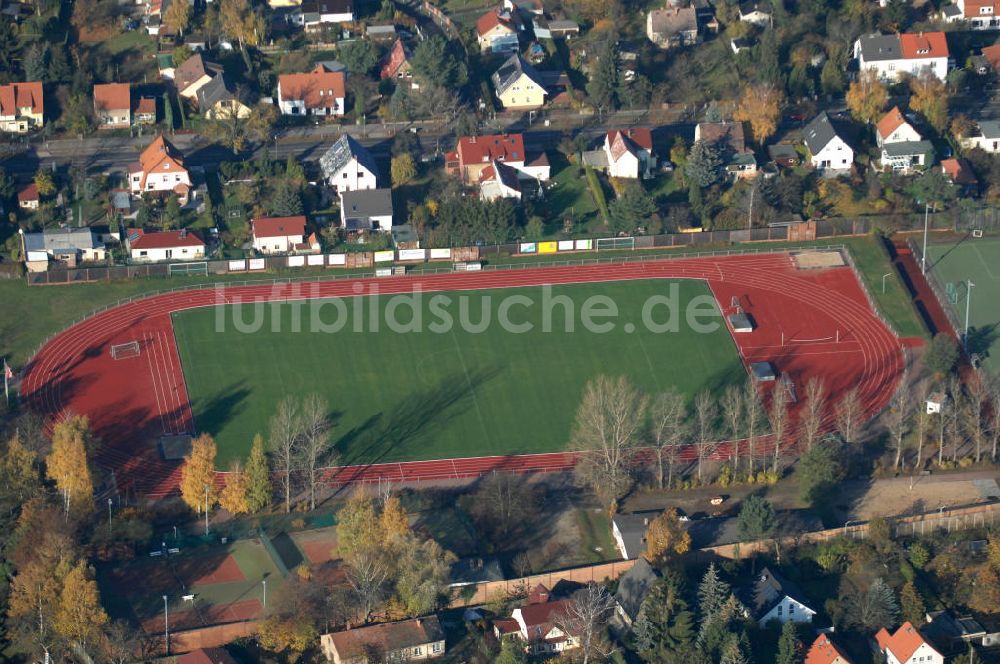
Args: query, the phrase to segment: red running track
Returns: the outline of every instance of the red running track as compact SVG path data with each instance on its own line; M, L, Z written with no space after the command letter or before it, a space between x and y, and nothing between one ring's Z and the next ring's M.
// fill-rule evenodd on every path
M88 415L101 444L95 461L116 473L117 488L148 496L164 496L177 490L180 464L161 459L155 441L164 434L196 431L173 334L170 313L181 310L241 301L284 301L365 294L376 288L383 295L419 289L429 292L657 278L688 278L706 280L726 314L735 295L758 324L754 332L733 334L744 364L766 359L790 377L800 397L809 378L821 376L831 397L857 386L868 417L882 409L892 395L904 365L902 344L871 310L854 273L848 267L798 271L786 253L536 268L289 284L233 286L159 294L96 314L55 336L35 355L26 370L21 389L31 407L52 421L70 412ZM570 470L576 458L573 453L544 454L390 463L329 469L329 482L414 481L478 476L493 470L522 472ZM110 345L139 340L142 354L133 358L112 360ZM759 385L766 405L774 384ZM791 405L790 422L795 424L799 406ZM728 456L729 450L722 446L715 456Z

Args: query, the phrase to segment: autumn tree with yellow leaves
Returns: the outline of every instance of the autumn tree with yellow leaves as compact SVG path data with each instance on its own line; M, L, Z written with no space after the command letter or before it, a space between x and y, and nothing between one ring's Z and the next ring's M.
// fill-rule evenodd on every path
M84 646L97 640L103 627L108 621L108 617L101 605L96 581L91 579L84 561L79 561L65 576L58 607L55 614L54 627L63 637L79 643Z
M781 117L781 108L784 101L784 94L781 90L770 84L747 85L734 115L734 120L750 123L753 139L758 145L762 145L767 139L775 134Z
M250 512L249 489L248 475L238 460L234 460L226 477L226 482L219 498L220 506L233 515L245 514Z
M217 501L217 491L215 485L215 461L217 450L215 442L209 434L203 434L192 441L191 454L184 458L180 485L183 502L199 514L206 509L211 509Z
M256 513L267 507L270 503L272 498L272 487L264 444L264 438L259 434L255 434L246 468L247 494L247 500L249 512Z
M873 71L867 71L861 73L850 85L846 95L846 101L852 116L858 121L874 125L881 117L888 101L888 93L886 87L881 81L877 73Z
M690 550L691 538L680 518L676 509L670 508L665 510L650 522L646 534L646 547L642 555L649 562L656 565L661 565L669 560L686 553Z
M72 416L55 425L52 440L52 449L46 459L46 476L54 482L62 497L64 510L68 513L80 515L85 514L93 509L93 495L94 487L88 457L88 453L92 443L88 419L84 416Z
M924 118L936 131L943 133L948 126L950 117L948 107L949 101L946 86L942 81L932 74L926 72L910 80L912 95L910 99L910 107Z

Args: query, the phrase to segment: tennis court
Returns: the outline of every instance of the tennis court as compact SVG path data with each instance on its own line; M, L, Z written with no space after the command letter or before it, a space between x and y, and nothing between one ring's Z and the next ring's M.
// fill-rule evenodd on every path
M933 244L928 247L928 269L931 276L936 279L944 295L945 305L951 307L959 324L959 334L963 332L967 312L969 323L969 337L968 341L970 352L979 354L985 366L993 373L1000 372L1000 292L1000 237L989 237L977 238L969 235L949 243Z

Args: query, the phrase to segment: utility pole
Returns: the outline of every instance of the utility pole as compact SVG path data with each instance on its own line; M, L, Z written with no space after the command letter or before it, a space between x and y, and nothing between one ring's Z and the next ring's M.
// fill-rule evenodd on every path
M923 246L921 258L921 270L922 274L926 274L926 260L928 239L929 221L929 203L925 203L925 218L923 240Z
M975 285L972 281L967 279L966 306L963 340L963 345L964 349L968 354L968 334L970 321L971 299L971 290Z
M756 189L756 180L751 189L749 210L748 217L748 231L752 230L752 220L754 200Z
M262 601L263 605L263 608L266 612L266 577L262 579L263 591Z
M107 500L108 507L109 529L109 538L112 532L112 499L109 497Z
M205 535L208 536L209 534L209 516L208 512L209 508L208 503L209 492L209 488L207 484L205 486Z
M169 656L169 634L168 611L168 596L163 594L164 606L164 626L165 646L166 652Z

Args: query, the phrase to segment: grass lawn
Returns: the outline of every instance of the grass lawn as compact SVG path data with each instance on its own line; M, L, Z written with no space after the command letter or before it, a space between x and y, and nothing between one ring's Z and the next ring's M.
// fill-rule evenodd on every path
M576 231L588 229L591 224L604 225L599 215L585 175L576 165L570 164L562 153L555 152L551 158L551 164L554 175L551 180L550 187L545 192L545 199L537 204L544 216L547 224L559 234L563 228L563 218L567 215L573 218Z
M928 261L930 274L935 277L946 292L944 305L952 308L958 320L964 323L967 307L969 315L969 346L971 351L979 353L986 367L993 373L1000 372L1000 337L997 332L1000 325L1000 238L966 238L944 244L936 244L928 246ZM967 285L968 280L973 283L970 308L970 292Z
M302 332L293 332L293 305L260 306L260 331L245 334L235 330L233 307L227 307L225 329L217 332L217 312L213 307L174 313L174 328L198 429L212 434L218 442L220 467L245 454L255 433L266 432L277 403L286 396L317 392L329 402L335 424L334 436L341 464L349 464L557 451L565 448L585 383L598 374L625 375L650 394L672 387L689 396L747 379L726 325L706 334L698 334L682 323L677 333L655 334L640 323L643 304L654 295L664 295L676 284L681 310L696 296L713 297L704 282L650 280L612 283L566 285L552 288L551 297L566 296L578 313L568 321L577 329L568 332L566 306L544 306L541 287L450 294L451 304L432 308L428 294L415 309L422 318L422 331L392 332L386 324L390 297L351 299L339 313L329 304L321 315L327 322L343 316L344 324L338 333L309 332L310 308L301 310ZM620 310L609 332L586 331L579 315L585 299L597 295L611 299ZM530 298L531 305L520 301L508 312L511 323L531 323L533 329L519 333L505 331L499 323L503 299L516 294ZM486 310L493 321L477 332L460 320L480 324ZM378 333L356 331L372 329L364 321L375 312L380 320ZM396 314L396 320L409 322L413 315L406 304ZM544 332L543 309L551 310L550 331ZM441 311L456 322L433 330L444 318Z
M883 316L891 322L901 337L927 337L927 332L900 277L883 249L877 244L880 240L870 237L854 237L841 240L849 249L854 259L863 281ZM886 288L882 293L882 276L886 274L892 275L885 280Z
M609 560L617 560L619 555L611 534L611 524L605 509L584 509L576 509L576 515L582 542L582 554L589 562L597 563Z

